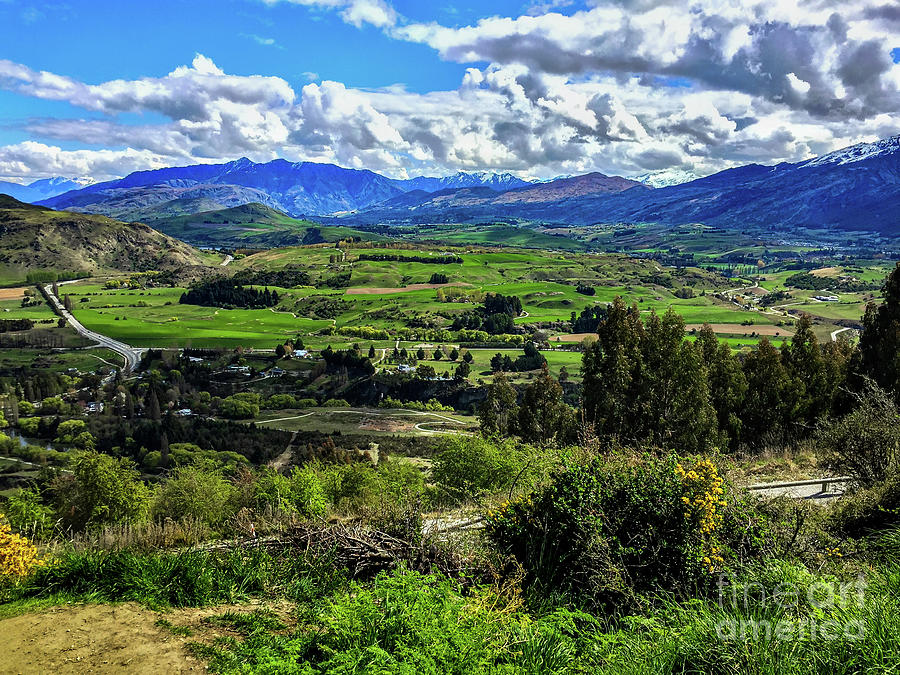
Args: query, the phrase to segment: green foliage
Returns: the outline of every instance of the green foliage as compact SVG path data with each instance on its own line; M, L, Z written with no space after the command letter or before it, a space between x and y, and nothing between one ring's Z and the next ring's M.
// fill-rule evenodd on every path
M320 478L313 470L307 467L301 468L295 467L289 477L265 468L257 475L253 485L253 498L258 509L269 507L282 512L296 513L304 517L320 517L325 515L328 507L328 500Z
M323 407L328 407L339 408L350 407L350 404L344 399L329 399L322 403Z
M259 413L259 404L240 398L240 394L224 398L219 407L221 415L229 419L252 419L258 417Z
M32 487L27 487L10 494L4 503L2 510L14 531L31 535L37 538L42 538L48 534L52 528L54 519L53 509L44 504L38 490Z
M545 471L549 462L553 461L553 457L539 452L512 439L498 440L480 437L460 437L443 440L433 461L432 478L442 493L451 501L463 501L480 498L486 495L508 490L516 486L521 489L526 488Z
M621 455L609 458L599 457L588 463L572 465L554 475L549 485L488 513L486 534L502 552L514 556L527 572L529 580L548 588L572 593L582 602L599 604L632 602L637 595L664 589L684 593L713 570L733 543L718 539L725 504L714 469L707 462L683 472L676 457L634 457Z
M89 450L94 449L95 439L88 431L86 422L83 420L67 420L59 424L57 428L57 436L53 442L85 450Z
M125 458L118 458L92 451L75 454L70 463L72 475L58 478L58 490L61 503L60 511L65 523L78 529L112 523L141 520L146 517L150 502L149 490L141 480L132 462Z
M151 513L154 518L161 520L166 518L181 519L194 519L214 528L233 514L231 504L234 498L235 490L231 482L226 479L219 470L207 465L177 466L168 476L153 497Z
M199 551L140 553L130 551L63 551L52 565L39 568L30 578L10 592L11 599L47 596L62 593L75 598L88 597L94 601L118 602L137 601L159 606L201 606L236 602L252 596L276 596L302 601L331 592L343 583L343 574L326 560L311 558L293 551L270 553L263 548L235 549L223 552Z
M883 482L900 476L900 412L892 396L868 380L864 392L858 396L857 407L845 417L820 425L816 439L820 459L824 466L839 475L850 475L862 488L870 488Z
M684 340L684 320L671 309L661 318L652 312L645 328L637 306L628 307L618 296L597 328L598 338L584 353L582 372L584 380L584 413L601 436L623 439L630 443L680 447L689 452L707 449L717 443L716 415L709 399L709 389L699 349L694 344Z
M456 410L451 406L442 405L437 399L430 399L426 402L418 401L401 401L390 397L386 397L380 402L379 407L383 408L398 409L405 409L421 411L429 411L438 412L442 411L449 412L453 412Z

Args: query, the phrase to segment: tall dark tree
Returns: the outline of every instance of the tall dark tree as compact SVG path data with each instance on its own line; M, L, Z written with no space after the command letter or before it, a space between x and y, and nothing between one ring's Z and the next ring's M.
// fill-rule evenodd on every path
M747 390L742 409L741 416L743 426L742 437L745 443L759 447L768 442L782 443L785 439L785 421L791 418L795 405L795 392L780 353L767 338L762 338L757 349L744 358L743 369L747 384Z
M539 376L524 389L521 403L518 410L517 432L526 441L543 443L553 441L560 443L567 443L575 438L575 411L562 401L562 389L558 382L552 378L545 363Z
M159 400L155 391L151 391L149 395L148 406L148 417L153 420L158 421L161 419L161 410Z
M505 436L515 434L518 414L517 393L503 373L497 373L492 384L488 386L487 396L479 408L479 420L480 428L483 434Z
M871 302L866 308L863 320L864 329L860 341L861 370L883 388L894 392L895 397L900 389L900 333L900 262L886 279L882 291L884 300L879 306Z
M740 362L726 342L720 342L709 324L704 324L697 337L696 344L701 351L701 358L707 370L707 377L711 404L715 410L723 446L734 445L740 441L742 430L740 412L747 389L747 383Z
M582 368L583 382L583 404L585 416L588 422L593 424L596 432L603 436L619 436L628 431L629 418L637 412L636 401L638 383L636 379L640 371L642 359L641 346L644 329L637 306L628 307L621 297L616 297L597 329L599 338L584 351Z

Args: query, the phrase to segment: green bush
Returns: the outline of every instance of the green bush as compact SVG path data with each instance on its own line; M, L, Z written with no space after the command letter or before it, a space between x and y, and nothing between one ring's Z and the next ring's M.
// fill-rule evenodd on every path
M510 489L518 476L520 488L527 487L534 476L539 474L547 463L533 449L510 439L500 441L486 438L457 436L442 441L440 449L434 459L432 477L437 486L448 499L459 502Z
M900 473L900 412L892 396L869 381L854 410L843 418L824 425L817 432L817 448L823 465L839 475L851 475L862 488L870 488Z
M316 630L274 631L271 617L249 614L223 616L231 629L245 636L243 640L227 640L201 651L211 658L211 668L223 672L372 673L443 674L527 673L534 675L568 672L578 661L580 641L569 633L582 616L595 628L599 625L588 616L560 610L538 621L519 611L515 601L480 587L465 593L458 583L436 575L425 575L401 570L393 574L381 574L370 584L355 583L323 604L314 615ZM591 672L586 658L581 672Z
M327 399L323 404L324 407L350 407L350 404L346 400L342 399Z
M602 604L627 602L638 594L661 590L684 591L724 564L728 542L721 541L724 504L722 483L711 464L703 459L684 470L674 455L667 458L620 456L612 458L598 458L585 465L573 465L557 473L548 486L487 513L486 534L501 552L512 556L523 566L531 582L577 594L582 600Z
M60 502L60 512L65 523L77 529L94 526L129 521L138 521L145 518L149 510L150 496L148 488L142 481L132 462L125 458L116 458L92 451L75 454L70 463L72 474L59 476L56 480L56 489Z
M13 530L20 533L25 533L40 539L44 537L52 530L54 520L52 508L44 504L38 490L29 486L9 495L3 506L3 512Z
M895 476L870 488L863 488L851 491L836 503L830 517L831 522L839 532L850 536L857 537L900 524L900 477Z
M241 395L236 395L222 399L219 409L222 416L231 419L251 419L256 418L259 414L259 405L237 397Z
M253 495L257 508L269 507L283 512L296 513L304 517L320 517L325 515L328 507L328 499L320 479L312 469L306 467L302 468L295 467L289 477L271 470L263 468L256 477L253 486Z
M232 515L231 505L235 492L233 485L215 467L204 465L175 467L154 495L151 513L155 519L171 518L176 519L195 519L213 528L219 525Z

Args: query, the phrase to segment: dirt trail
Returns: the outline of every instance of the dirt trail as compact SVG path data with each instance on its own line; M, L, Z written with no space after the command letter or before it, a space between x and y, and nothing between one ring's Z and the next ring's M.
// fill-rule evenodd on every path
M167 615L151 611L131 603L117 605L65 605L0 621L0 633L3 637L2 657L0 661L0 673L173 673L206 672L205 665L190 655L185 645L191 639L176 636L155 624L158 617Z

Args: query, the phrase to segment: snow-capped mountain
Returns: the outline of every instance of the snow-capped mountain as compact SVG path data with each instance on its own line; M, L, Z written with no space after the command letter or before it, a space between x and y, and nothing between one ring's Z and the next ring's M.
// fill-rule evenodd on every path
M397 181L401 188L407 191L418 190L423 190L427 192L436 192L447 189L454 189L476 187L488 187L498 191L503 191L528 186L530 183L509 173L498 174L487 172L479 172L473 173L459 172L453 176L441 177L418 177L403 181Z
M38 180L26 185L8 182L0 182L0 193L9 195L22 202L31 203L50 198L72 190L77 190L90 185L92 181L86 178L75 178L53 177Z
M644 184L656 188L667 187L686 183L698 179L700 176L692 172L681 169L667 169L658 171L646 173L631 177L631 179Z
M898 135L871 143L861 143L845 148L802 162L797 166L806 167L822 166L831 164L844 165L878 157L900 154L900 135Z

